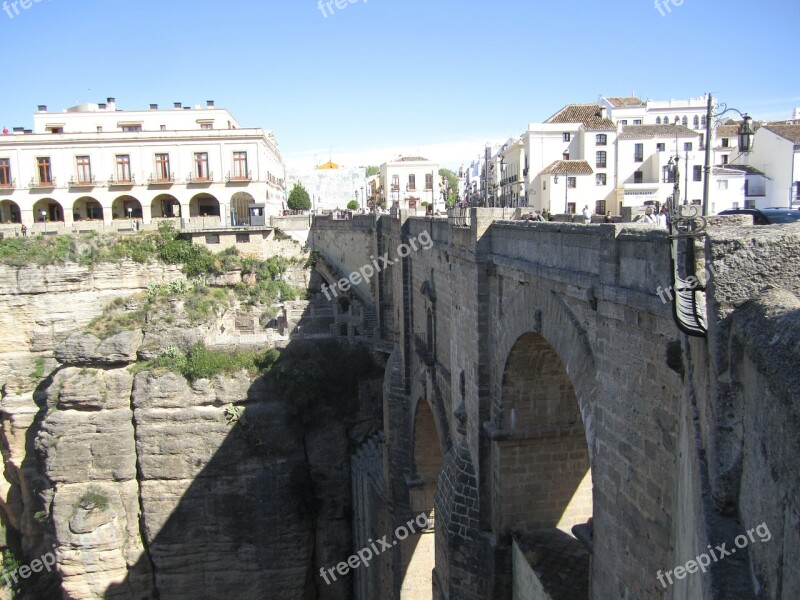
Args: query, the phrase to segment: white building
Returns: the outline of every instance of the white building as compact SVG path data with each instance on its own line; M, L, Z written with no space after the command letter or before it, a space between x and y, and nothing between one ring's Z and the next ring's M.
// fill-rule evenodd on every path
M62 112L50 112L42 105L34 115L34 130L17 129L0 137L0 223L21 223L35 230L132 228L134 219L145 225L160 219L181 217L183 226L225 226L244 222L249 218L249 204L265 204L266 214L278 214L285 200L283 163L273 133L256 128L242 128L227 110L216 108L211 100L203 107L183 107L179 102L166 111L153 104L147 111L117 110L115 99L109 98L106 103L77 105Z
M380 166L380 178L381 200L389 206L401 209L417 210L422 208L422 202L426 202L436 210L442 211L446 210L445 203L440 192L440 178L438 174L438 164L421 157L400 157L396 160L386 162Z
M347 168L330 161L311 170L288 170L287 175L287 189L291 190L296 182L301 183L308 193L312 202L312 210L319 211L329 211L337 209L345 210L349 201L356 200L360 207L366 208L369 191L365 167Z
M615 213L615 160L617 127L608 117L608 110L599 104L569 104L542 123L531 123L521 139L524 149L524 164L522 172L525 179L527 205L541 211L547 210L554 214L577 213L588 205L590 212L605 213L608 209Z
M736 158L736 164L729 164L729 168L737 168L741 165L746 165L749 170L755 170L756 175L748 175L746 197L750 206L757 208L774 207L800 207L800 122L796 121L777 122L762 126L756 130L753 143L753 151L746 155L741 155Z

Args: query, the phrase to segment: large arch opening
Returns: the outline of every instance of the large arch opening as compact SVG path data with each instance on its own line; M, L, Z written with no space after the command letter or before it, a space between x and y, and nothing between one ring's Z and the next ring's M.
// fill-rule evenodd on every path
M233 220L231 225L248 225L250 222L250 205L255 204L255 200L253 196L246 192L236 192L231 198L231 211Z
M423 514L428 517L429 529L419 532L420 527L415 523L416 530L402 546L403 558L403 580L401 588L401 597L416 598L431 598L433 593L432 575L435 565L434 503L443 461L441 446L432 410L426 399L422 398L417 402L413 427L412 465L411 474L408 480L412 517L421 519Z
M103 220L103 209L100 203L92 197L85 196L76 200L73 205L73 221L94 220Z
M151 218L177 218L181 216L180 204L177 198L169 194L160 194L155 197L151 204Z
M8 200L0 201L0 223L5 224L17 224L21 223L21 212L19 206L14 201Z
M55 200L51 198L39 199L34 205L33 210L34 221L38 223L47 222L64 222L63 206Z
M128 195L124 195L115 199L112 204L112 215L113 219L117 219L142 218L142 206L139 200L132 196Z
M190 217L220 217L220 203L213 195L206 193L202 193L194 196L190 202Z
M579 591L575 597L588 597L590 530L587 524L593 515L593 494L589 447L577 395L563 362L555 350L541 334L530 332L519 337L511 348L503 370L499 417L499 433L492 441L492 468L496 483L492 490L492 518L494 531L502 539L514 538L513 567L515 581L521 571L537 579L548 594L554 593L559 581L570 579ZM565 560L549 561L541 557L562 555Z

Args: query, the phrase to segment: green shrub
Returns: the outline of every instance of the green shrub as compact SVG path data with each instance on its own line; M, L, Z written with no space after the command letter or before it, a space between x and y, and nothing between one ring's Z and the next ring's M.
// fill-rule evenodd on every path
M35 364L34 369L29 376L34 386L38 385L44 376L45 366L45 361L44 357L37 357Z
M4 588L8 586L15 592L20 592L20 585L16 577L11 577L11 574L16 574L23 565L23 556L10 548L4 548L2 551L2 565L1 570L3 575L7 574L10 576L0 576L0 589Z
M78 506L83 509L89 511L96 510L105 510L109 508L110 502L107 494L98 488L94 487L90 487L78 501Z
M199 342L185 355L174 349L169 349L152 361L137 364L134 369L135 373L143 370L165 370L177 373L185 377L192 382L202 379L209 379L221 374L233 374L241 370L245 370L252 375L259 373L268 373L280 356L276 349L268 349L262 352L242 351L234 352L210 349L201 342Z

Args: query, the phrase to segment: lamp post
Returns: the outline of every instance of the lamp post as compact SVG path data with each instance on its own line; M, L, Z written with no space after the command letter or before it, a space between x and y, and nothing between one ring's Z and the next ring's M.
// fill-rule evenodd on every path
M568 195L569 175L567 170L563 172L565 187L565 215L569 215L568 204ZM558 174L556 174L554 178L554 184L558 184Z
M711 172L711 146L712 120L715 119L719 120L724 114L731 111L735 112L741 116L743 120L739 128L738 133L739 151L747 154L752 151L754 134L754 130L751 117L735 108L728 108L726 104L720 103L718 112L714 113L714 106L712 94L708 93L706 124L705 147L704 175L703 198L703 216L708 216Z
M361 198L362 198L361 202L362 208L362 212L366 212L365 208L366 202L365 188L361 186Z
M40 213L42 217L42 221L44 224L44 232L46 233L47 231L46 226L47 222L46 217L47 214L45 210L41 210Z

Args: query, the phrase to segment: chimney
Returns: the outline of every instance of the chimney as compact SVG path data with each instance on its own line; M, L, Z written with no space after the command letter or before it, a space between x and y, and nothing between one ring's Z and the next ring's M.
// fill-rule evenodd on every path
M604 119L607 118L607 107L603 106L602 106L600 110L600 118Z
M158 110L158 104L152 104L151 102L150 106L149 104L150 110Z
M47 106L45 105L38 105L38 111L41 112L47 112Z
M181 109L182 107L182 103L180 102L175 102L174 104L174 108L177 109Z
M207 100L207 108L213 108L215 107L215 103L214 100Z

